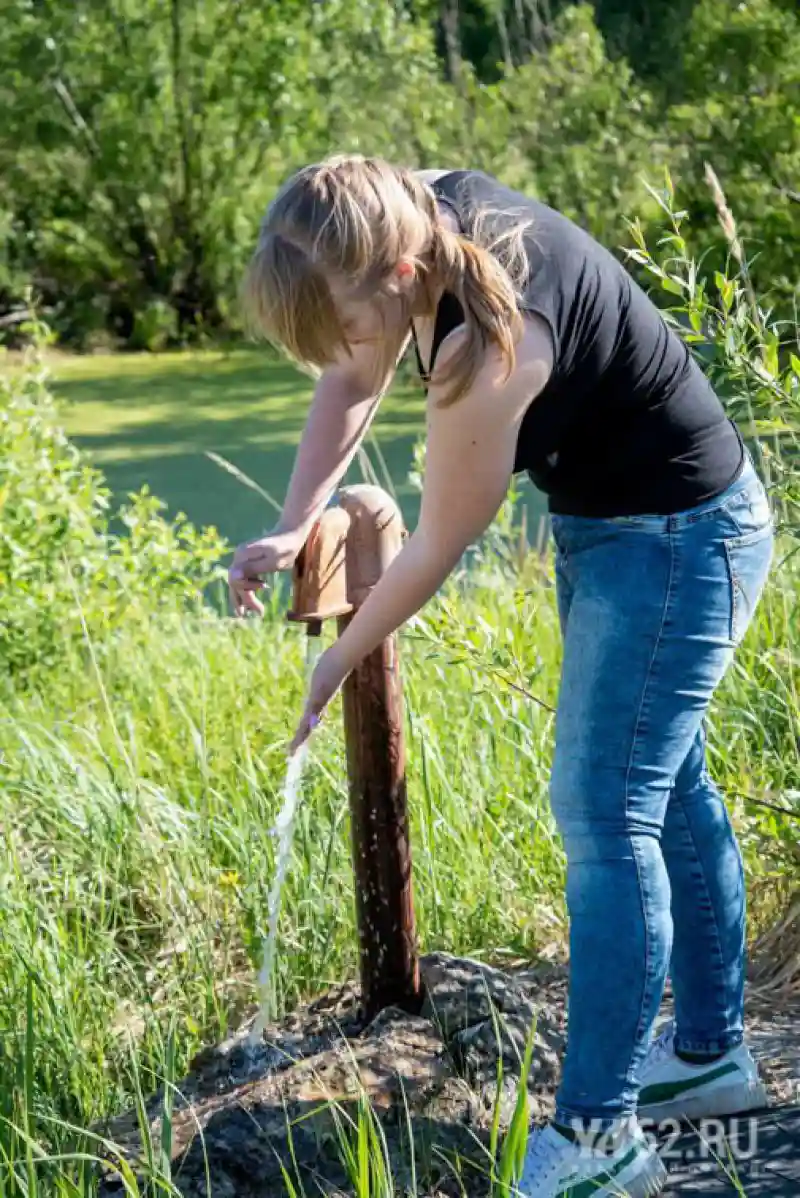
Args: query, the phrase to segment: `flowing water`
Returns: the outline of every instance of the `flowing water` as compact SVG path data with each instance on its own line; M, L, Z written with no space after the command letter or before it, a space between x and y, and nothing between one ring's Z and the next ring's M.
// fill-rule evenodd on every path
M262 942L262 963L258 978L259 1011L248 1037L251 1048L260 1043L266 1024L277 1015L272 1000L272 978L277 942L277 932L283 887L291 856L295 818L300 798L302 776L308 753L308 741L289 758L283 790L283 803L271 833L278 841L275 858L275 872L268 900L267 933ZM321 648L320 638L308 636L306 664L309 677Z

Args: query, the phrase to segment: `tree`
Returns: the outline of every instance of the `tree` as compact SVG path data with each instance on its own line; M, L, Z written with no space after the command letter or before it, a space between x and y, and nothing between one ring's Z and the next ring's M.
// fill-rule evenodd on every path
M732 9L726 0L700 0L691 23L682 65L682 102L673 106L667 119L691 219L705 233L706 246L719 238L708 218L713 209L703 181L704 163L709 161L722 182L748 252L757 256L754 266L757 289L769 290L781 302L791 304L800 274L800 15L796 9L771 0L751 0Z
M108 328L131 345L147 341L152 330L184 340L200 329L214 331L231 322L238 280L264 202L288 170L334 147L365 148L422 160L436 149L434 112L447 116L448 95L440 84L430 32L390 5L376 7L365 0L329 0L323 5L287 0L266 7L229 0L114 0L102 6L80 0L72 5L19 3L0 53L2 95L12 114L0 153L0 213L6 210L6 258L28 269L61 334L76 340L94 328Z
M566 9L551 28L549 49L534 54L520 66L509 69L498 84L480 90L474 137L484 137L483 152L507 182L527 189L573 218L613 248L623 239L625 215L639 207L642 189L640 175L657 164L659 151L655 138L650 97L636 82L628 65L609 60L589 4Z

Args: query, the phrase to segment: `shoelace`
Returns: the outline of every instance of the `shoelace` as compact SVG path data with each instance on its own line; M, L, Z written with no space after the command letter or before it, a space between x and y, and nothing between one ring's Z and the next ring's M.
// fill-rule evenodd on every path
M674 1026L671 1022L656 1038L652 1043L648 1053L648 1064L654 1064L674 1054Z
M524 1169L519 1183L523 1193L527 1188L537 1186L547 1181L563 1161L564 1157L563 1148L554 1137L549 1127L533 1131L533 1143L528 1149Z

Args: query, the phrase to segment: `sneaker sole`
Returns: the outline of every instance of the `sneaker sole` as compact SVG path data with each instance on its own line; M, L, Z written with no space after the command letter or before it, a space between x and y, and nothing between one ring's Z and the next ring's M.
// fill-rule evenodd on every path
M729 1116L770 1107L769 1097L764 1083L756 1082L749 1086L741 1085L722 1087L657 1104L643 1105L638 1110L639 1120L652 1124L671 1119L680 1121Z
M654 1150L648 1156L643 1166L641 1162L634 1162L630 1169L620 1174L614 1181L612 1186L607 1185L592 1192L592 1198L650 1198L661 1193L667 1184L668 1178L667 1170ZM570 1198L571 1191L566 1191L563 1198Z

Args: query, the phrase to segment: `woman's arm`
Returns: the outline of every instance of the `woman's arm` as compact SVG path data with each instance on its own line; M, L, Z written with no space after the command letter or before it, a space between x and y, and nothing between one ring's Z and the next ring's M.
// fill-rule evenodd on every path
M367 393L346 373L336 368L325 372L316 386L312 403L297 451L281 514L272 532L276 534L294 533L302 544L311 527L324 508L354 457L376 413L381 396Z
M352 346L352 356L326 370L319 380L297 452L281 515L273 532L279 534L292 533L302 543L350 465L372 422L380 402L394 377L394 369L375 387L375 351L370 345L356 344ZM408 344L405 339L400 357Z
M470 391L455 404L446 408L437 407L441 389L430 388L425 478L420 516L417 528L337 642L330 649L336 669L344 677L387 636L417 612L440 588L466 549L486 530L505 498L513 470L519 425L529 404L544 387L552 369L552 341L542 321L529 320L517 351L517 365L507 381L501 356L491 347ZM458 349L459 330L444 341L440 356L443 363Z
M352 352L324 372L317 385L311 409L301 438L281 516L276 526L265 535L240 545L236 550L227 576L234 614L240 616L250 612L263 616L263 606L255 594L264 585L262 577L273 572L291 568L311 528L349 466L371 423L380 402L394 375L394 367L380 377L381 350L373 344L361 342L351 346ZM409 340L406 336L398 361Z

